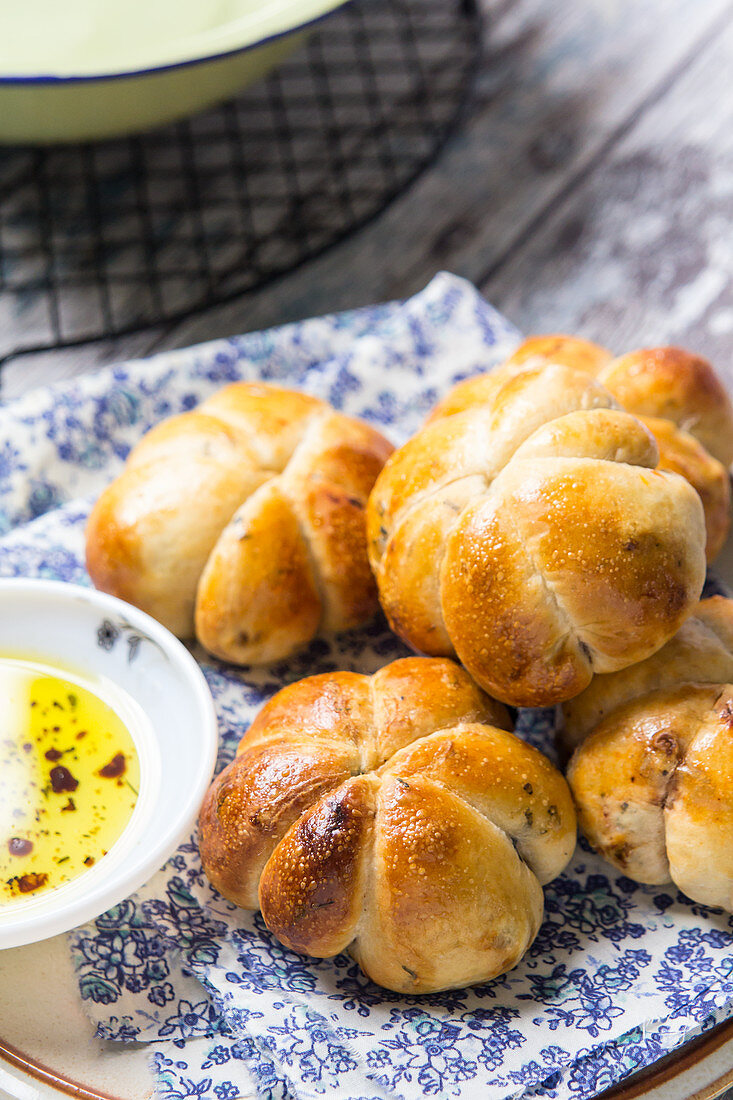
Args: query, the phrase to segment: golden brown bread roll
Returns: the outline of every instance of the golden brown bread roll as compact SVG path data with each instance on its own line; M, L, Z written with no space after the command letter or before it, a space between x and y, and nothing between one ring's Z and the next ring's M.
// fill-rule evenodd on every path
M659 449L639 420L617 409L615 401L599 383L575 369L553 364L508 376L492 400L430 423L390 458L376 483L368 504L369 551L383 606L393 629L417 650L436 655L457 655L481 685L500 699L518 706L549 705L579 694L597 672L610 672L643 659L672 637L699 598L705 573L703 512L699 497L681 476L656 469Z
M148 432L132 451L124 471L99 498L87 525L87 567L93 584L144 609L181 637L195 636L212 654L235 663L263 663L286 657L312 639L318 631L343 631L367 621L377 609L376 593L366 554L364 509L371 486L393 447L377 431L306 394L270 385L237 382L216 393L193 411L167 419Z
M600 380L626 410L637 415L669 420L698 440L710 454L727 467L733 462L733 404L723 384L709 361L683 349L671 346L639 349L616 358L606 349L579 338L560 334L531 337L523 342L507 362L506 369L551 362L559 362L585 371Z
M678 472L694 486L703 503L707 533L706 554L709 563L719 554L730 528L730 476L727 468L733 458L733 405L709 362L677 348L646 349L614 359L609 351L581 338L559 335L529 337L505 363L488 373L459 382L433 410L427 423L492 400L506 381L527 369L553 363L573 367L597 378L626 410L639 417L654 435L660 450L659 468Z
M666 690L688 682L726 683L733 680L733 601L720 596L714 596L700 601L696 609L670 641L647 659L620 671L595 677L587 689L575 698L563 704L560 743L568 756L603 720L624 703L655 691Z
M668 419L693 436L716 458L727 467L733 462L733 406L727 392L710 363L703 358L676 347L661 347L637 350L614 359L596 375L626 409L637 414Z
M569 763L568 778L577 804L580 826L592 845L627 876L642 883L660 884L672 881L693 900L733 911L733 684L689 684L636 697L612 711L580 746Z
M661 884L671 880L695 901L733 909L733 685L733 600L717 596L700 601L697 611L666 646L644 662L612 675L597 677L583 695L564 706L564 746L576 749L568 768L568 777L577 804L581 828L593 846L625 874L642 883Z
M348 949L371 979L401 993L424 993L484 981L514 967L536 935L544 911L541 886L561 872L575 847L575 815L565 780L543 755L512 735L506 710L479 690L462 668L444 659L408 658L393 662L372 676L341 672L311 677L282 690L263 708L242 740L236 758L215 780L201 809L200 846L204 868L214 886L233 902L250 909L261 908L266 923L286 947L323 958Z
M659 449L659 468L680 474L691 484L700 497L704 512L706 532L706 559L709 564L718 556L727 539L731 522L731 484L729 470L708 452L696 438L676 426L671 420L641 415L637 413L637 417L648 429L654 437Z

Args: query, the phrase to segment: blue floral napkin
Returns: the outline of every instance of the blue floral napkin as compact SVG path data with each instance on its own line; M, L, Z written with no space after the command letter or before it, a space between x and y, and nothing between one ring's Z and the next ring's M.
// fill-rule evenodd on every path
M347 956L315 961L288 952L270 935L259 916L236 909L208 887L192 836L142 891L69 937L81 993L103 1039L149 1041L160 1096L222 1100L243 1096L311 1098L327 1093L342 1100L436 1096L493 1100L512 1096L587 1097L730 1014L733 1003L733 918L692 903L671 888L642 887L621 876L580 845L568 870L546 889L545 923L524 961L508 975L471 990L408 998L375 987ZM455 381L502 360L519 336L466 282L444 273L412 300L311 321L133 362L64 386L38 391L0 410L0 575L43 575L88 584L83 565L83 526L92 499L119 470L130 447L147 427L165 415L187 410L228 380L259 378L301 387L375 424L398 443L416 429L435 400ZM406 652L381 621L333 641L318 640L296 659L264 669L234 671L197 652L217 706L221 739L219 767L228 761L260 705L285 683L313 673L342 668L370 672ZM550 752L552 717L544 712L521 712L520 733ZM125 644L111 634L104 645Z

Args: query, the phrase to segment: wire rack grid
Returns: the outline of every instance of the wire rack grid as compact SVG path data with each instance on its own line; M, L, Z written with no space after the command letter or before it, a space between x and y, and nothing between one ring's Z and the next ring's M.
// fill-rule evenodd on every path
M374 217L431 163L454 128L466 104L481 51L479 13L473 4L438 0L355 0L324 22L303 48L273 74L215 111L149 134L95 145L8 149L0 153L0 365L17 356L126 335L149 326L171 325L193 313L252 291L311 259Z

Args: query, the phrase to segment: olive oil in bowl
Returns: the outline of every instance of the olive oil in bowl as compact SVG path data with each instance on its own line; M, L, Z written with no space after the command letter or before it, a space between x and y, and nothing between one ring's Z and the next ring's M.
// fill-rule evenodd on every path
M103 858L123 832L132 815L140 786L140 764L131 732L113 708L88 687L57 670L28 661L0 657L0 906L9 905L63 885L83 874Z

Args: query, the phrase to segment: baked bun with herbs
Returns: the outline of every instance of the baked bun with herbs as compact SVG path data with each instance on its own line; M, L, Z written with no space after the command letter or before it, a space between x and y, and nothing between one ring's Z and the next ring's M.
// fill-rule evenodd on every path
M377 431L307 394L271 385L241 382L227 386L192 411L165 420L148 432L131 452L124 471L100 497L89 519L86 536L88 572L95 586L145 610L182 638L196 637L210 653L237 664L260 664L287 657L321 632L340 632L371 619L379 605L366 553L365 506L371 486L393 447Z
M680 475L658 469L659 448L647 428L623 410L600 383L574 368L552 363L507 377L492 399L431 422L390 458L375 485L368 504L369 551L383 607L393 629L415 649L433 655L457 656L482 687L505 702L520 706L552 705L581 693L596 673L614 671L648 657L675 633L700 598L705 571L705 530L700 497Z
M627 876L642 883L663 884L670 881L695 901L733 911L733 601L720 597L701 601L697 614L684 625L676 638L650 660L610 677L599 677L566 717L571 729L571 740L585 733L569 764L567 773L578 811L580 828L594 848Z
M706 555L709 563L718 555L729 533L731 508L730 465L733 460L733 404L709 361L675 347L646 348L615 358L604 348L580 338L558 334L532 337L524 341L505 363L493 370L458 383L433 410L428 422L458 413L477 404L490 402L505 382L525 370L556 363L582 371L600 381L625 410L637 416L654 435L660 452L659 468L679 473L691 483L702 499L706 523Z
M212 884L227 898L248 910L260 908L267 926L289 949L326 958L348 949L371 980L401 993L426 993L485 981L515 966L537 934L543 914L542 886L563 871L575 847L575 814L566 781L543 755L513 735L505 708L483 693L461 667L445 659L407 658L393 662L371 676L340 672L310 677L283 689L265 705L240 743L235 760L213 781L200 815L200 848L204 868Z

